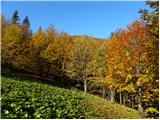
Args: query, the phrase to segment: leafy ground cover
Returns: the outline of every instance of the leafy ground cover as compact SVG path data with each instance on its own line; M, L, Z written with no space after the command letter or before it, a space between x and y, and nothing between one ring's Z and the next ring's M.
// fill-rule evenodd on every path
M23 76L13 74L11 75L2 75L1 78L1 98L2 96L1 103L2 110L1 113L1 118L22 118L20 119L27 118L49 118L102 118L139 118L138 112L137 111L118 104L113 104L108 101L105 100L96 96L88 94L84 97L83 96L83 92L74 88L68 89L66 89L47 84L45 83L39 82L35 79L28 78Z

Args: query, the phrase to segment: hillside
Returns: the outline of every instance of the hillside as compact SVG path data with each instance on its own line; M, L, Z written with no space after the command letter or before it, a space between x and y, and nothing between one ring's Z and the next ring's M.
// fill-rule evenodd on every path
M1 100L2 106L1 117L4 118L39 118L99 118L110 119L115 118L113 119L120 118L139 118L138 112L137 111L118 104L113 104L108 101L105 100L96 96L88 94L83 99L83 92L76 89L75 88L67 89L62 88L58 87L48 84L40 82L36 79L33 79L13 74L11 75L2 75L1 79L2 89L1 87L2 98L2 102Z

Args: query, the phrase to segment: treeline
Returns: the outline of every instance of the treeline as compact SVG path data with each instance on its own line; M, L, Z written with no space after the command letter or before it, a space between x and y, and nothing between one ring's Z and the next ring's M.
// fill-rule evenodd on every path
M110 38L103 40L93 38L86 35L82 36L70 36L64 32L59 32L51 25L44 31L40 26L36 33L32 33L30 29L30 23L27 15L21 24L19 21L18 11L15 11L10 21L5 19L6 18L1 14L1 45L2 43L1 61L2 67L6 67L12 69L14 68L32 72L33 74L55 80L59 79L63 81L68 80L76 81L78 82L83 81L82 85L84 86L84 96L92 87L102 89L102 96L112 102L119 102L119 103L138 110L142 116L145 110L147 113L147 117L152 117L157 118L159 113L159 60L159 2L158 1L146 2L152 10L140 10L141 15L141 19L135 21L125 29L119 29L113 33Z

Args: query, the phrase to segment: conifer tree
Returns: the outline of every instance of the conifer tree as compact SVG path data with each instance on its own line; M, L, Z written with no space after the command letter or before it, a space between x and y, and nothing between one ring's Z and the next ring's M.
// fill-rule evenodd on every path
M12 20L11 23L16 24L18 24L18 22L20 19L18 15L18 11L16 10L15 10L12 16Z
M28 16L27 15L23 21L23 25L31 26L30 25L30 24Z

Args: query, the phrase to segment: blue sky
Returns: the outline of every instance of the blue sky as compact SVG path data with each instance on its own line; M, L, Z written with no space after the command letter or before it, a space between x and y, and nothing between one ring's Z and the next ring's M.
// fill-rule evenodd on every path
M77 2L79 1L66 2L58 1L60 2L52 1L41 1L37 2L33 1L27 2L28 1L23 2L17 1L12 2L10 1L3 1L1 5L2 11L2 12L5 16L7 19L11 19L12 13L13 15L14 10L18 10L19 12L19 16L21 21L23 20L25 16L29 16L29 18L33 32L36 32L40 25L44 29L51 24L53 24L58 31L64 31L70 34L71 35L81 35L85 34L96 37L101 38L106 38L110 36L111 32L113 32L118 28L124 28L130 23L131 23L141 16L137 13L139 9L144 8L149 8L145 5L145 1L122 1L124 2L117 1L113 1L89 2L85 1Z

